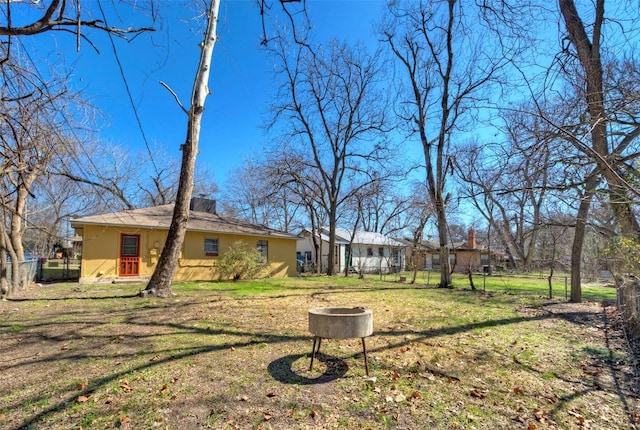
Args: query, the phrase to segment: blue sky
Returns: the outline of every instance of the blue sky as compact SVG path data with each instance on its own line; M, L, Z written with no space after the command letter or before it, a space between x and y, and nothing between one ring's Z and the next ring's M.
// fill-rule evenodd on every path
M209 167L217 184L223 186L230 170L240 166L242 157L260 150L266 139L260 126L264 123L268 98L276 91L271 60L259 46L261 31L260 15L255 0L222 0L218 28L219 39L214 49L210 79L211 94L206 101L198 163ZM194 19L194 7L191 1L162 2L160 28L153 35L143 35L130 43L116 40L117 51L148 142L166 147L170 157L180 158L179 146L185 141L186 117L168 91L158 83L162 80L175 91L184 105L188 106L194 76L199 57L198 43L202 40ZM95 33L90 39L101 49L98 55L87 42L82 42L80 52L75 52L75 36L58 33L45 45L40 38L36 56L47 56L59 67L63 65L74 70L73 87L84 89L84 96L103 113L104 119L98 135L103 142L121 144L135 153L146 149L131 106L108 37ZM372 40L372 24L379 15L384 2L377 0L308 0L308 9L318 36L365 40ZM110 21L109 25L122 25Z

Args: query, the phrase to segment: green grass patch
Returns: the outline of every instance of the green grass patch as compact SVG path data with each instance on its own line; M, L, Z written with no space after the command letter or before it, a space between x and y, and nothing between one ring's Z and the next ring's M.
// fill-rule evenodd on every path
M364 279L326 276L219 283L180 283L173 285L174 297L166 299L136 297L141 286L56 284L24 290L18 300L0 303L3 344L0 361L12 367L0 388L2 426L9 428L250 428L535 428L543 428L544 420L553 420L559 428L577 428L577 413L588 408L591 428L628 428L629 418L610 371L631 360L626 351L613 349L598 332L602 322L600 301L610 296L611 289L599 289L593 304L570 305L560 298L548 300L545 280L526 278L518 280L495 279L485 290L471 291L461 276L453 289L437 289L427 283L407 284L368 275ZM374 335L366 339L371 379L366 377L360 339L325 339L313 368L309 370L312 339L308 330L307 309L322 306L363 306L374 310Z

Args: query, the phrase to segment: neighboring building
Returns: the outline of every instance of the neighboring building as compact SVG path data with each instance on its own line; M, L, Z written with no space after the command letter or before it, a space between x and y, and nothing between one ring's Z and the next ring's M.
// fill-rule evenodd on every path
M121 279L140 278L141 282L148 279L154 271L166 239L172 217L174 204L165 205L73 219L71 223L78 235L82 236L82 263L80 277L80 283L109 282ZM174 276L174 281L205 280L217 280L216 261L234 242L241 241L256 247L266 258L269 267L262 276L296 276L296 250L297 236L224 216L215 212L215 201L203 199L193 199L183 245Z
M351 231L337 228L334 251L334 273L343 273L348 266L350 270L367 273L389 273L404 270L405 250L405 244L379 233L358 231L355 234L352 242L351 237ZM308 229L304 229L299 235L301 239L298 243L298 259L304 261L305 267L317 264L316 253L314 245L312 232ZM315 238L320 248L321 258L318 260L322 263L321 271L326 273L327 269L329 248L329 232L328 228L322 228ZM350 262L348 261L350 248L351 250Z
M449 261L455 272L481 271L495 268L503 267L506 260L506 255L495 251L489 251L488 247L478 245L475 229L469 229L468 234L467 241L453 243L449 252ZM440 264L439 243L432 241L425 241L416 247L411 247L407 253L415 260L418 269L440 269Z

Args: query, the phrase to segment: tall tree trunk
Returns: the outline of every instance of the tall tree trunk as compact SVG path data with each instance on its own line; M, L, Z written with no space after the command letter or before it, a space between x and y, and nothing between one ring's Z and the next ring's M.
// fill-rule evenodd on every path
M189 214L189 206L193 190L196 158L198 151L201 123L205 100L209 92L208 84L212 54L216 39L216 32L220 0L212 0L209 7L207 18L207 29L201 47L201 54L198 68L196 72L191 99L191 106L188 112L188 122L186 142L182 147L183 151L180 178L172 220L162 252L155 270L142 295L155 295L159 297L167 297L171 295L171 284L185 236Z
M587 222L589 212L592 200L598 181L597 173L594 173L587 178L585 192L581 199L579 207L576 216L571 256L571 283L570 302L582 302L581 281L582 255Z
M11 218L9 234L9 239L11 244L11 248L10 252L12 277L11 281L14 289L21 289L27 286L28 281L27 277L27 273L24 266L25 259L23 242L24 226L22 221L26 218L26 204L29 193L28 188L33 181L25 174L24 184L17 188L15 204L14 210L11 214Z
M9 297L12 291L11 285L9 282L7 274L7 255L8 251L7 246L7 237L5 231L5 227L4 222L0 222L0 293L1 299L5 301L7 297Z
M446 215L444 211L438 210L438 231L440 247L440 279L439 288L451 288L453 285L450 261L449 262L450 251L449 251L446 225Z
M335 272L335 261L334 250L335 246L336 226L337 213L336 206L332 201L329 213L329 229L328 260L327 275L332 276Z
M595 5L592 39L590 41L583 22L578 14L574 0L559 0L559 5L571 42L575 48L586 79L586 99L589 116L592 149L595 153L595 161L601 173L607 182L609 190L609 204L614 214L621 234L628 237L637 237L640 227L634 215L624 178L617 173L615 162L609 150L607 135L607 118L605 109L603 83L603 71L600 48L602 25L604 21L604 6L605 0L596 0Z

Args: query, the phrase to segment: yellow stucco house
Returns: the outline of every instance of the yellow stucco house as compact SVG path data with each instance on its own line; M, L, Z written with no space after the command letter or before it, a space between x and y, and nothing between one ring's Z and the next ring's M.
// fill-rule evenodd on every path
M154 270L165 242L173 211L173 204L84 217L71 220L71 224L82 239L82 251L80 283L98 283L125 280L147 281ZM252 224L218 214L215 210L215 201L203 199L192 199L184 243L174 276L174 281L217 280L216 261L234 242L241 241L256 248L266 257L267 269L260 276L281 277L296 275L296 236L259 225Z

